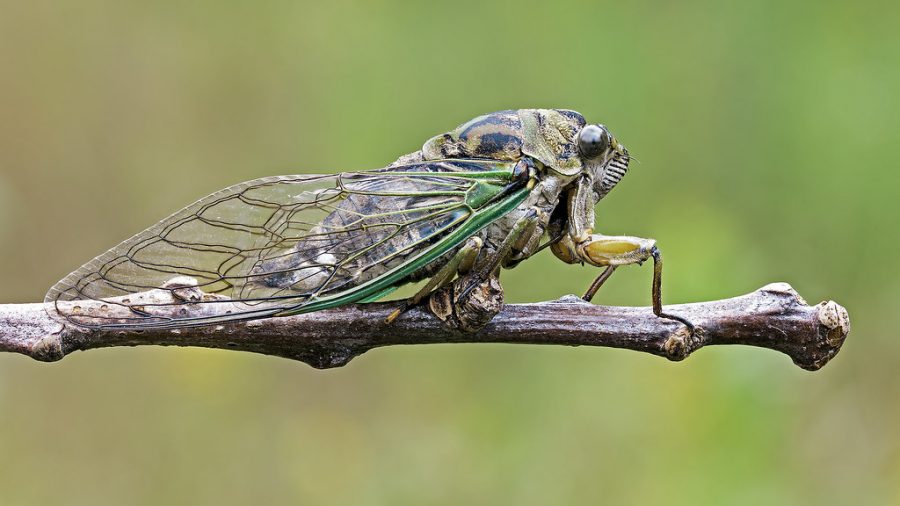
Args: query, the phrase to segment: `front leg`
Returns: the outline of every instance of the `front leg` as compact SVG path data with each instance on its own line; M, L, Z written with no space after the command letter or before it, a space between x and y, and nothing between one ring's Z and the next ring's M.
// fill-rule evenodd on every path
M685 319L676 315L669 314L662 311L661 295L662 257L655 240L629 236L606 236L598 234L593 234L575 247L576 254L586 262L596 266L606 266L606 268L591 285L584 297L589 302L596 292L611 275L618 266L633 264L641 264L652 257L654 264L654 269L652 285L652 300L653 312L658 317L677 321L684 324L693 335L695 326Z
M585 177L569 190L567 197L567 232L563 237L551 244L551 249L556 256L567 263L585 263L606 268L594 281L583 298L589 302L596 292L620 265L639 264L650 258L654 258L654 274L652 286L653 313L659 317L678 321L686 325L693 335L694 326L684 318L662 312L661 293L662 259L655 240L629 236L608 236L593 233L595 200L593 196L589 178Z

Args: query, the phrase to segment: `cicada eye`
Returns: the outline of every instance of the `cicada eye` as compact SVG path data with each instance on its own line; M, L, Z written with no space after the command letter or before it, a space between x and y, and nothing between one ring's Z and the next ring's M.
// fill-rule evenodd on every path
M603 126L597 125L587 125L578 133L578 147L582 156L586 158L592 158L599 157L607 151L610 145L610 134Z

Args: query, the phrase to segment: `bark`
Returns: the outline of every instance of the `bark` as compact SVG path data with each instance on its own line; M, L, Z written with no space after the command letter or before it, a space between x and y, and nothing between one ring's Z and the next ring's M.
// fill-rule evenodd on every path
M425 309L416 307L389 325L384 320L397 306L395 302L355 305L300 315L221 325L170 330L84 330L60 323L47 314L42 304L0 304L0 351L20 353L42 361L58 361L73 351L120 346L156 345L169 346L193 346L247 351L299 360L317 368L339 367L372 348L391 345L441 343L495 343L606 346L645 352L678 361L706 345L737 344L767 348L787 354L798 366L811 371L821 368L839 351L849 331L849 318L846 309L831 300L810 307L787 283L774 283L742 296L716 301L666 306L665 311L688 319L698 327L692 336L681 323L655 317L649 307L617 307L592 305L572 295L550 302L508 305L477 333L452 329ZM96 303L83 302L86 310Z

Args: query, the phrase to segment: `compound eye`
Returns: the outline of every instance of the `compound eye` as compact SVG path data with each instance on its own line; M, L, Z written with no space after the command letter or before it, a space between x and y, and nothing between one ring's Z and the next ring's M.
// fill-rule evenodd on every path
M578 147L581 155L587 158L595 158L605 153L608 149L610 145L610 134L603 126L597 125L587 125L578 133Z

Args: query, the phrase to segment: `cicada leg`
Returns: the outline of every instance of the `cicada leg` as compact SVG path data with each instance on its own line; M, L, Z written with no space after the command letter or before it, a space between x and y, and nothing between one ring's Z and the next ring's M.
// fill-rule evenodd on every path
M617 267L617 266L609 265L602 272L592 283L582 298L585 302L590 302L594 296L604 283L610 277Z
M405 301L384 320L389 324L396 320L402 313L418 304L434 291L448 284L458 274L462 275L470 272L474 266L477 257L483 246L482 240L477 237L471 237L437 273L414 295Z
M685 318L675 315L663 312L662 309L661 295L662 259L661 254L658 248L654 246L651 251L651 255L654 261L654 269L652 285L652 301L654 314L658 317L672 320L680 322L686 326L693 337L695 330L695 326Z
M530 215L526 216L526 221L523 227L516 235L511 242L511 246L505 256L500 259L500 265L505 269L512 269L523 260L528 258L541 250L540 241L544 234L545 229L541 226L542 220L540 211L535 209L536 216Z
M663 312L661 300L662 266L662 256L654 240L627 236L606 236L598 234L592 234L586 240L575 246L574 250L579 257L591 265L608 267L594 280L583 299L589 302L600 287L612 274L619 265L640 264L652 257L654 263L654 271L651 292L653 312L658 317L677 321L685 325L693 335L695 329L694 325L682 317Z
M518 219L502 242L478 267L477 271L472 274L471 280L459 294L457 300L463 299L476 287L487 280L491 274L498 270L501 265L512 265L515 261L517 256L521 254L531 242L540 221L540 210L533 208L527 211L525 215Z
M503 292L498 278L501 267L510 267L518 259L529 256L543 233L543 229L540 225L543 214L538 208L528 210L515 222L500 244L485 251L479 258L471 273L461 276L447 287L434 292L429 299L429 307L434 314L452 328L467 332L474 332L484 327L503 308Z
M502 265L509 265L512 260L526 252L532 245L534 236L540 236L536 233L540 218L540 212L536 209L531 209L514 224L511 231L497 249L486 256L474 271L477 258L483 247L482 239L473 236L415 295L407 300L387 317L386 322L392 324L402 313L418 304L428 296L451 282L457 274L461 276L469 275L464 288L458 292L455 300L460 301L470 294L475 288L489 280L490 276Z

